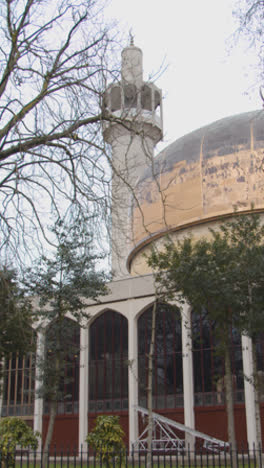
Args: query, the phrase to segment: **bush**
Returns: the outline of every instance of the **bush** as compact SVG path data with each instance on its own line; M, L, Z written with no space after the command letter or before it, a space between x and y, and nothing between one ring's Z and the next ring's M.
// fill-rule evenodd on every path
M102 415L97 417L95 427L87 437L87 441L96 451L98 455L107 466L111 466L111 461L115 461L114 460L116 456L122 458L125 452L125 446L123 440L124 436L124 432L120 425L118 416L107 415Z
M16 446L23 448L29 448L36 449L38 446L38 436L41 435L37 432L34 432L22 419L14 417L8 417L0 419L0 467L5 466L5 467L14 466L14 458L15 454Z

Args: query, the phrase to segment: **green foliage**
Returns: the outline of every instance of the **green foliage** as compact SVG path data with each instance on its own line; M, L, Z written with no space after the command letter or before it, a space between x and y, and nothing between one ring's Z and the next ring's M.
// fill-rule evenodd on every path
M73 225L68 226L62 222L57 222L52 230L57 246L52 257L42 257L35 267L30 269L25 276L24 283L28 291L39 298L39 306L35 311L41 327L50 323L46 331L46 351L44 361L37 362L42 372L42 380L44 384L41 390L41 396L47 400L58 401L61 397L59 390L61 378L64 374L65 364L69 359L69 352L73 358L79 351L79 344L74 343L73 338L74 328L85 325L88 315L86 311L87 299L95 299L100 295L104 295L107 291L105 286L106 276L95 269L99 256L93 253L93 239L87 230L89 225L88 219L77 220ZM67 317L73 318L72 327L69 327Z
M261 223L261 219L259 215L253 213L249 215L239 216L234 221L221 226L222 235L226 238L235 260L233 270L233 307L239 319L239 326L241 331L252 337L254 341L259 332L264 330L263 310L264 296L264 227Z
M13 417L8 417L0 419L0 451L2 459L6 466L12 466L14 463L14 455L16 447L37 449L38 445L38 436L41 435L37 432L34 432L22 419Z
M25 276L24 283L28 291L39 298L39 305L36 309L36 316L39 321L39 328L45 330L46 338L44 359L39 358L37 363L40 370L40 396L50 403L50 412L49 425L45 445L50 445L56 411L56 403L63 398L71 398L69 394L65 395L64 390L73 380L72 373L65 372L67 366L72 366L75 358L79 353L79 341L74 341L74 328L86 325L88 315L86 311L87 307L87 299L95 300L99 295L104 295L107 291L105 284L106 276L102 273L96 270L96 263L102 258L93 251L94 240L89 227L94 220L81 217L74 220L73 224L68 225L66 222L58 221L52 230L55 247L52 257L42 257L35 267L31 268ZM73 319L69 327L69 318ZM65 374L72 375L65 378Z
M54 237L54 241L56 248L52 257L48 257L42 256L33 268L30 268L25 276L24 283L30 293L39 297L39 308L36 312L37 318L44 318L50 321L61 319L69 312L78 322L82 318L88 318L85 311L86 305L85 298L95 299L100 295L104 295L106 292L105 282L107 278L105 274L96 270L96 264L102 257L93 251L94 241L92 234L88 231L89 225L92 221L83 218L75 220L71 225L59 220L51 230Z
M87 437L87 441L96 451L101 459L109 466L114 459L115 456L123 456L125 450L125 446L123 440L124 436L124 432L120 425L118 416L108 415L102 415L97 417L96 421L96 425L94 429L89 433Z
M232 341L232 331L236 330L247 334L253 338L253 356L256 348L256 340L258 333L264 330L263 310L264 298L264 227L258 214L252 212L248 215L234 213L235 217L230 221L222 223L217 230L211 229L208 238L203 238L195 241L190 236L174 244L168 241L163 252L153 251L148 260L149 265L153 268L158 289L162 292L163 298L176 299L182 302L186 301L193 306L193 313L206 315L214 327L214 335L216 339L216 351L224 357L225 367L225 383L229 441L235 448L236 444L235 434L234 409L230 352ZM257 388L257 373L254 372L254 384Z
M233 326L252 336L264 329L263 311L264 295L264 230L259 215L253 212L247 215L236 215L233 220L221 224L219 230L210 229L211 237L201 239L196 241L189 236L175 244L168 241L163 252L153 251L147 262L154 270L157 283L167 299L175 298L181 302L187 300L198 314L206 308L210 318L215 324L220 336L224 340L229 338L222 331Z
M10 353L15 352L23 354L31 350L32 336L32 315L31 304L25 297L22 290L19 288L15 271L4 267L0 271L0 334L1 338L0 343L0 362L4 357L8 357Z

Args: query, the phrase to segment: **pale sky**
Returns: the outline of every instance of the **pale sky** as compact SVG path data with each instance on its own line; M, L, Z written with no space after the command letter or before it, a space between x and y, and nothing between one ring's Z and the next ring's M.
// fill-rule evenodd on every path
M135 38L135 45L141 48L143 52L144 80L157 71L164 60L167 67L162 76L156 81L156 85L162 89L164 98L163 104L164 118L164 142L160 145L160 149L186 133L226 116L261 108L262 103L259 97L258 87L252 88L256 84L255 57L254 53L248 50L245 44L228 51L232 42L231 36L237 27L231 13L236 0L110 0L109 5L105 12L106 17L117 19L120 23L120 30L128 34L131 27Z

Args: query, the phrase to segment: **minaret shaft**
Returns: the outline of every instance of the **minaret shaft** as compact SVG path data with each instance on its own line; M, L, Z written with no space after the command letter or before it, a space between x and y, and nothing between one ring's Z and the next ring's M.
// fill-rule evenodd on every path
M131 45L122 51L122 59L121 82L110 85L107 89L104 97L106 110L111 117L111 121L104 125L104 138L112 147L112 269L115 279L128 276L126 261L133 244L131 236L131 203L138 203L135 190L139 178L145 168L152 165L155 145L162 137L161 91L152 83L143 82L142 53L140 49Z
M135 191L138 180L144 169L150 165L153 156L154 144L153 140L147 137L143 138L137 135L132 135L129 133L115 140L112 147L113 172L112 179L112 268L117 278L128 276L126 265L127 258L132 246L133 240L131 237L131 209L132 201L135 205L140 202L137 200Z

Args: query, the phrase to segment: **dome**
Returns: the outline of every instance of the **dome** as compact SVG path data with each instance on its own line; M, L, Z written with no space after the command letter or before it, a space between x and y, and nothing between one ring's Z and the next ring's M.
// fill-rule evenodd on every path
M172 143L155 158L153 166L146 169L141 176L137 186L136 198L131 209L131 215L133 242L133 248L128 259L128 265L131 271L131 265L144 246L156 239L162 237L168 232L181 231L193 226L216 220L223 216L233 213L235 209L244 212L250 210L253 204L256 210L264 210L264 114L263 110L259 110L224 118L190 133Z

